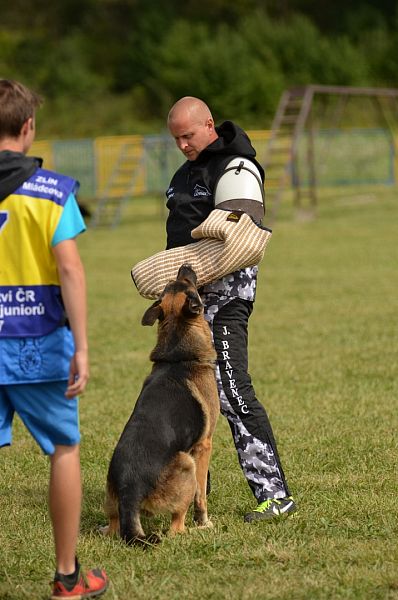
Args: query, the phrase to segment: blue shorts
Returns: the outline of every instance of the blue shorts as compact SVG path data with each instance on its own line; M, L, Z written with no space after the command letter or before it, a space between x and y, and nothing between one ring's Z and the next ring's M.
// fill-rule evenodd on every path
M45 454L54 454L56 445L77 445L80 441L78 407L78 398L69 399L65 397L65 393L67 385L67 381L56 381L40 383L0 385L0 446L10 445L12 440L12 424L14 413L17 413L31 434Z

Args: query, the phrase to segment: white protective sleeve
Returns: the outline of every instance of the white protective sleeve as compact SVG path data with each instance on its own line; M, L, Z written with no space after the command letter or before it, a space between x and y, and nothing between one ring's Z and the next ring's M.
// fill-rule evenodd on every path
M239 157L235 157L229 163L217 182L214 194L215 208L241 210L253 217L257 223L261 222L264 216L264 189L260 173L256 165L247 158Z

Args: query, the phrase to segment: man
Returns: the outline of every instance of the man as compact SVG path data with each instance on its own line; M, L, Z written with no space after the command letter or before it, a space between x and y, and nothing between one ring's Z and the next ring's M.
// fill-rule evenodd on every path
M49 506L55 542L56 570L51 598L84 598L98 596L106 590L108 582L105 572L97 569L82 574L76 555L81 505L78 411L77 395L84 391L89 377L88 351L87 344L85 275L74 238L86 229L74 196L79 185L73 179L41 168L41 159L26 157L35 136L35 112L42 102L38 96L20 83L8 80L0 80L0 447L11 445L13 415L17 413L45 454L50 456Z
M244 517L245 522L271 519L293 513L297 508L290 494L281 464L271 426L265 410L256 397L248 371L248 320L252 311L256 288L257 266L236 271L202 288L206 316L211 328L218 357L216 370L222 414L227 418L232 432L240 464L258 505ZM264 213L263 194L264 171L255 158L255 151L244 131L228 120L216 128L209 107L197 97L183 97L171 109L168 116L168 128L187 161L177 170L166 193L169 212L167 223L167 250L192 243L191 231L207 218L214 208L242 209L259 222Z

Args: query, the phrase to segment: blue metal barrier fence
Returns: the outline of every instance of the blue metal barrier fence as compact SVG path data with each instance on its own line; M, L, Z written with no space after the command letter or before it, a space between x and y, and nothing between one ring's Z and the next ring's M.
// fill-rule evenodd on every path
M112 188L109 184L111 174L127 146L131 155L131 170L137 169L132 196L163 193L166 189L173 173L184 160L171 137L167 135L133 136L112 136L90 139L55 141L38 141L33 144L30 154L44 158L44 166L72 176L81 182L80 197L93 200L98 199L105 190L112 196ZM366 184L392 184L397 182L397 157L395 149L398 145L397 140L392 140L390 133L383 129L374 129L330 130L324 129L315 133L317 186L353 185ZM265 153L270 131L254 131L248 132L257 150L257 155L260 162ZM298 168L304 171L305 149L299 153ZM306 142L303 136L302 144L304 148Z

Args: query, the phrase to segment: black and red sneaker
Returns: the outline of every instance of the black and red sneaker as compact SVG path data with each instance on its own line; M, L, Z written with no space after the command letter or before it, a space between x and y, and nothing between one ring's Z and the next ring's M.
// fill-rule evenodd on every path
M72 600L81 600L87 598L94 598L100 596L106 591L109 582L105 571L100 569L93 569L84 574L79 567L77 578L74 583L70 583L70 577L57 573L55 574L52 593L50 600L55 600L65 598Z

